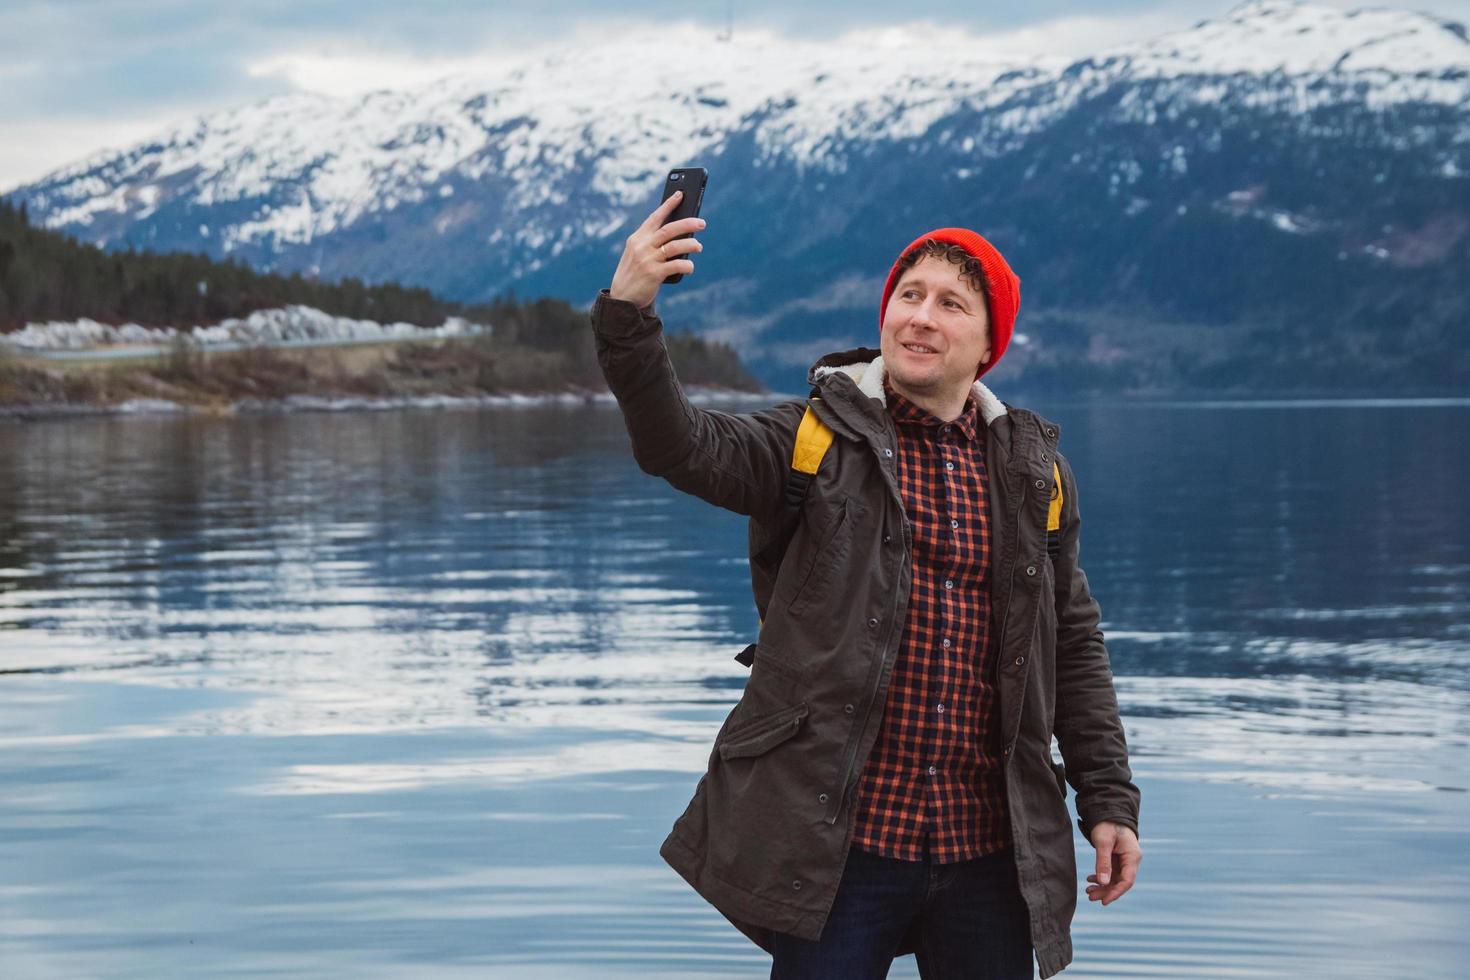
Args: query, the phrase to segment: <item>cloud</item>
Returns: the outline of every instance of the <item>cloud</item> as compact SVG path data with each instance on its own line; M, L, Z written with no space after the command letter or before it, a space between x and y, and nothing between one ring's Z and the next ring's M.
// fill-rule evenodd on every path
M972 52L992 55L997 60L1083 56L1113 45L1150 37L1186 26L1175 13L1152 10L1136 14L1109 17L1092 15L1064 16L1041 23L994 31L978 31L929 21L849 30L837 36L837 40L880 47L919 44L948 47L962 47Z
M4 123L5 140L0 149L0 194L40 178L66 164L80 161L95 154L118 150L133 145L179 121L175 113L110 120L44 119Z

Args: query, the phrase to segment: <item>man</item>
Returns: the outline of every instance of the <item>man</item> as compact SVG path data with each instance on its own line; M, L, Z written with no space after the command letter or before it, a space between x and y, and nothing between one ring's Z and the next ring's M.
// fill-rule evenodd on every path
M610 288L597 297L591 316L601 367L624 415L638 464L681 490L750 517L751 578L762 623L745 691L717 736L706 772L660 853L702 896L773 957L772 978L884 978L895 955L914 951L924 978L1030 977L1033 952L1044 979L1069 964L1077 884L1066 784L1075 789L1079 828L1097 852L1087 896L1107 906L1131 887L1140 861L1138 805L1096 604L1078 561L1078 506L1072 471L1057 449L1058 426L1032 412L1002 403L978 380L1006 351L1019 303L1019 280L989 242L965 229L936 229L905 248L890 271L880 303L880 346L829 354L812 366L810 412L833 437L799 499L800 518L791 532L786 500L806 404L796 400L748 415L701 409L688 403L669 364L653 302L666 275L693 272L701 218L665 223L678 195L657 208L628 238ZM1051 759L1054 735L1064 762Z

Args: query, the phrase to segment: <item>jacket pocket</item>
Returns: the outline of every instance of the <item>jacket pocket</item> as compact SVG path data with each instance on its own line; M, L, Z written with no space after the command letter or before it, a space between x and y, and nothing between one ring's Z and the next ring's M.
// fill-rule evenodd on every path
M717 748L722 760L759 756L794 736L802 726L809 711L808 703L804 701L790 707L748 722L727 733Z

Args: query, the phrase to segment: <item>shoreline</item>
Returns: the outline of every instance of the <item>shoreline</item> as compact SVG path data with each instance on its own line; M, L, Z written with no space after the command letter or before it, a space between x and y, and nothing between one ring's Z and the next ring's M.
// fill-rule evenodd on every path
M176 416L229 418L242 416L308 413L393 411L418 409L453 410L493 408L616 407L616 400L610 391L570 390L558 392L464 395L338 396L292 395L275 399L249 398L219 405L202 405L157 398L135 398L109 404L69 403L0 403L0 422L22 422L82 418L119 417L123 418ZM771 392L753 392L713 387L688 385L683 389L691 402L709 404L759 403L771 404L793 397Z
M599 375L590 341L566 352L553 345L544 349L484 336L406 342L396 339L347 344L251 347L237 351L205 351L182 345L164 355L117 362L89 351L85 357L56 362L0 355L0 420L177 415L216 417L303 412L596 405L615 401ZM775 397L741 369L704 355L702 346L691 350L689 397L711 402L760 403Z

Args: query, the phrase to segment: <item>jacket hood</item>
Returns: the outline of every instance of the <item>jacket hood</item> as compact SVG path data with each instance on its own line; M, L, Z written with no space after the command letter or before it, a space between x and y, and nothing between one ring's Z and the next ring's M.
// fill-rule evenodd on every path
M861 347L826 355L813 364L808 373L808 383L814 386L823 378L836 374L844 374L854 382L860 392L886 408L886 394L883 383L887 372L879 349ZM995 419L1008 414L1006 406L980 381L976 380L971 386L984 423L988 427Z

